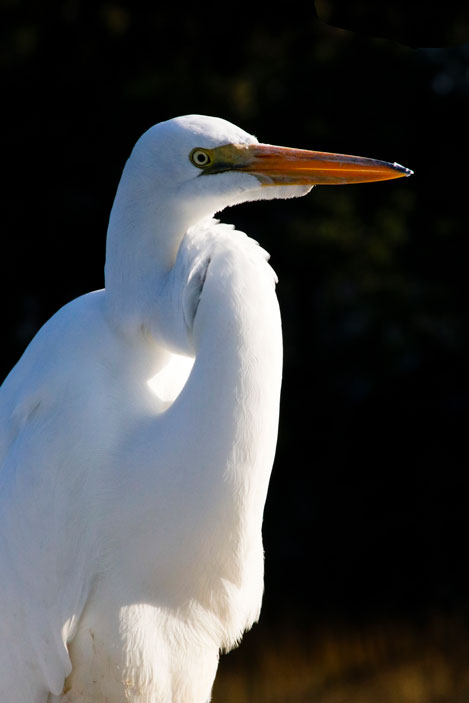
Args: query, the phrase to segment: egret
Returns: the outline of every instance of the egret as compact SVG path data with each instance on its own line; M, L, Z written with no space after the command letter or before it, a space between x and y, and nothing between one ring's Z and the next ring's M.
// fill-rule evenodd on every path
M104 289L81 296L63 307L41 328L3 384L0 399L0 700L10 703L205 703L210 697L220 652L234 647L259 616L263 591L262 517L276 443L282 364L281 322L275 291L276 278L263 248L239 231L212 218L225 207L246 201L303 196L316 184L337 184L398 178L412 173L401 166L370 159L266 145L239 128L220 118L190 115L153 125L137 142L123 170L108 226Z

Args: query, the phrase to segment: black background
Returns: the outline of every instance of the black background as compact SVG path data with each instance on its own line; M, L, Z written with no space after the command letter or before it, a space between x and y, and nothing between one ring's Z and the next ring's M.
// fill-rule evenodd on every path
M272 253L284 323L285 366L279 446L265 516L266 594L263 618L274 620L282 612L298 611L306 619L329 613L354 618L369 618L396 613L412 619L427 611L466 611L469 604L467 436L468 384L467 361L467 145L469 81L469 21L462 9L446 4L346 2L295 3L277 10L270 5L226 7L205 2L202 7L122 1L33 3L12 0L3 3L1 28L2 106L2 291L3 301L2 372L7 373L37 329L57 308L79 294L102 286L107 219L122 166L138 136L152 124L179 114L200 113L222 116L256 135L263 142L367 156L402 163L416 172L412 178L377 184L317 189L300 201L245 204L221 216L255 238Z

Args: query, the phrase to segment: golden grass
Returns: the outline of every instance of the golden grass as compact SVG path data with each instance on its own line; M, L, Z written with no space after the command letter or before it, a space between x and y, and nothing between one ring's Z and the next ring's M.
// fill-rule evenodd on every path
M469 703L469 627L462 617L440 617L431 618L418 625L407 622L384 622L358 626L332 624L312 626L307 631L288 624L270 628L260 625L247 635L238 650L222 657L213 693L213 703Z

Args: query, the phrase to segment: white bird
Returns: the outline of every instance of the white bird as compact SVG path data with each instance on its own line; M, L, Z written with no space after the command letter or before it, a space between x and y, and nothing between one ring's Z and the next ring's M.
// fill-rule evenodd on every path
M209 700L220 651L232 648L259 617L263 588L262 516L276 443L282 360L281 322L275 293L275 276L265 251L247 236L211 218L223 208L245 201L305 195L313 184L379 180L410 174L404 167L366 159L268 146L223 119L192 115L154 125L139 139L124 169L109 221L104 289L80 297L59 310L37 334L2 386L0 400L0 700L5 703L101 703L203 703Z

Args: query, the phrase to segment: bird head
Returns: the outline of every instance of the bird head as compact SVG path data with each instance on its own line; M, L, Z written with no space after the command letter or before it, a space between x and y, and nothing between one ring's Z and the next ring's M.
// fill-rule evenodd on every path
M179 208L183 203L194 219L212 215L228 206L247 201L277 198L287 198L305 195L316 184L336 185L392 179L410 175L411 171L397 164L361 157L260 144L255 137L223 119L198 115L188 115L159 123L144 133L135 146L130 160L139 175L140 184L144 180L170 200L177 198Z

